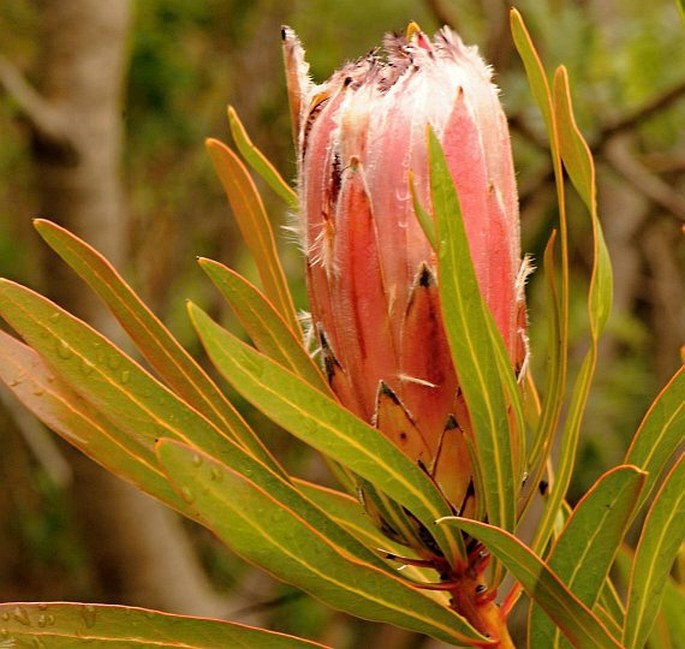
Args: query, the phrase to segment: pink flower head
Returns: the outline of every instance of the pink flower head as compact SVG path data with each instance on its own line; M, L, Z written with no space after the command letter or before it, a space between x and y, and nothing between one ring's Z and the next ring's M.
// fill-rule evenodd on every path
M312 319L318 335L329 380L341 403L387 435L414 460L426 466L456 508L469 512L470 461L464 438L469 426L441 318L435 254L415 215L409 184L410 170L420 203L431 207L427 150L427 124L433 128L442 143L460 199L479 285L515 364L523 362L522 329L523 298L518 277L521 264L517 195L507 123L490 70L473 47L466 47L455 33L445 27L431 40L412 24L406 36L386 36L384 57L375 52L342 67L320 86L310 80L301 45L292 31L284 28L286 67L298 158L300 214Z

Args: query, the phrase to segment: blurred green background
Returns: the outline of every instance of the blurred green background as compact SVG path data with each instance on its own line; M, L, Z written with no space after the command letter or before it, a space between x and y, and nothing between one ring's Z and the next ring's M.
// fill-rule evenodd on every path
M295 171L278 31L285 22L295 28L306 47L314 79L323 80L344 60L360 56L379 44L385 31L401 31L414 19L429 33L448 21L494 65L505 108L511 120L520 191L524 249L538 261L558 215L544 132L508 31L508 5L498 0L380 0L360 3L356 0L133 0L119 40L123 54L122 97L117 110L123 124L118 172L125 196L115 230L125 250L116 264L189 349L202 356L185 314L186 297L235 325L194 261L197 255L213 257L253 277L224 196L202 143L207 136L229 141L225 107L233 104L254 140L289 180ZM598 166L600 210L616 275L615 307L602 348L571 495L576 500L604 469L619 461L649 402L680 363L680 348L685 340L684 266L685 262L685 28L673 0L524 0L518 3L548 70L561 63L568 66L578 122L594 150ZM68 449L33 424L3 390L0 413L0 600L113 601L224 616L317 638L338 647L376 646L391 647L438 646L398 631L349 620L254 571L218 545L207 532L173 522L161 532L150 525L151 550L143 558L117 554L116 542L131 532L109 518L109 497L94 491L102 522L82 513L89 486ZM33 217L61 218L52 212L44 167L45 147L13 83L17 74L58 103L76 88L50 86L50 66L60 62L45 55L45 33L55 12L89 3L85 0L7 0L0 4L0 274L56 295L70 295L50 282L78 282L55 275L30 224ZM575 196L569 195L572 239L572 363L581 358L587 343L583 297L591 261L588 221ZM283 228L293 217L267 188L263 196L280 237L282 257L300 308L306 310L299 248ZM322 471L319 460L254 413L244 410L297 473L319 476ZM528 289L534 372L540 384L545 368L545 330L539 277L533 276ZM145 578L138 572L165 555L178 558ZM176 600L166 601L163 592L180 579L186 586ZM115 548L103 552L103 530L110 529ZM137 517L127 504L132 526L146 526L148 515ZM69 27L75 35L88 26L76 20ZM106 77L112 71L104 66L95 74Z

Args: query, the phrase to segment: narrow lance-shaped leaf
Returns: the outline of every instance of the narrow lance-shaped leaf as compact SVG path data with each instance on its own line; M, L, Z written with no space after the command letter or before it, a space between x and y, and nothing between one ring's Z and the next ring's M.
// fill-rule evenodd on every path
M126 430L148 447L155 438L164 435L184 440L219 456L233 444L229 437L199 413L190 407L98 332L44 297L22 286L0 278L0 313L70 386L119 427Z
M663 593L660 610L656 616L655 625L649 637L649 643L650 649L654 644L654 649L672 649L677 646L679 639L685 637L685 617L681 614L685 607L685 593L680 584L676 583L673 577L669 575L664 580ZM624 544L616 558L615 568L620 576L621 582L627 589L630 583L635 553L630 547Z
M553 265L546 262L546 273L554 302L548 317L553 319L549 324L550 335L549 346L555 345L550 353L552 362L548 364L545 396L536 439L537 443L533 450L529 471L535 478L532 484L537 484L544 465L544 453L550 448L559 423L566 390L568 352L569 282L568 232L566 214L566 199L564 187L564 177L560 152L557 118L552 103L552 95L544 68L520 13L515 8L510 11L510 24L514 43L523 62L531 89L544 119L551 151L551 159L554 172L559 212L559 238L561 253L561 280L557 289L553 285ZM553 250L548 247L545 258L553 259Z
M637 649L643 647L649 635L663 598L665 585L677 553L685 537L685 455L681 455L680 459L669 473L654 500L647 515L634 557L629 589L624 632L624 644L629 649Z
M611 618L619 629L623 629L625 616L625 607L617 588L612 579L611 573L603 584L596 607L601 607L606 613L606 617ZM617 637L621 636L621 632L613 633Z
M590 609L595 605L633 515L646 475L635 467L623 466L614 468L601 477L575 507L551 551L546 564L572 592ZM541 608L533 605L530 622L530 638L531 646L542 648L556 646L559 640L558 633L549 617L543 613Z
M301 495L283 475L257 459L245 448L226 438L198 413L190 408L99 334L46 299L25 288L0 279L0 313L42 353L58 378L64 380L80 397L87 399L89 408L102 414L109 422L103 433L93 430L93 435L107 434L132 456L160 470L153 449L156 439L162 436L180 440L198 449L203 449L236 470L252 476L252 480L271 493L277 493L281 499L307 519L317 529L323 530L348 553L379 566L385 565L380 559L333 522ZM137 479L144 488L150 484L139 477L140 470L126 462L117 463L117 472L132 480ZM150 489L151 494L165 498L159 489ZM94 439L93 446L103 441ZM178 507L184 513L187 508Z
M484 523L455 517L447 517L438 523L460 529L484 543L489 550L501 560L522 585L527 594L539 604L554 621L576 649L620 649L620 645L610 634L597 618L563 583L555 573L548 568L542 560L518 539L508 532Z
M402 567L402 576L417 581L435 581L436 577L434 570L415 568L411 566L402 564L401 558L420 559L411 549L404 545L391 541L377 526L373 524L370 517L361 505L358 499L338 490L329 488L300 479L294 478L293 483L302 493L330 516L333 520L346 529L368 547L380 552L397 556L396 568ZM448 594L444 593L445 605L448 601Z
M262 201L253 180L244 165L233 151L221 142L211 139L207 143L207 147L232 208L243 238L256 263L265 293L274 306L294 333L299 336L300 329L291 295L277 253L273 232Z
M291 209L297 208L298 203L297 194L285 181L269 160L264 155L252 142L234 108L229 105L228 110L228 118L232 136L240 153L250 165L277 194L284 200Z
M593 231L593 267L588 298L588 312L590 323L590 346L574 384L567 416L564 426L558 465L555 472L554 486L550 494L545 512L537 530L533 546L538 552L544 548L553 530L554 520L563 501L571 479L582 421L596 365L598 339L609 315L612 297L612 271L596 209L596 186L594 164L588 147L576 125L573 114L566 70L561 66L557 71L554 82L554 111L557 121L560 150L564 164L579 192L587 204Z
M402 579L369 564L356 560L268 492L254 484L249 478L185 446L169 440L162 440L158 447L159 456L171 479L180 491L186 494L207 526L239 554L276 576L303 589L330 606L367 619L385 622L423 633L452 644L461 644L475 639L487 645L486 640L453 611Z
M321 372L304 348L301 341L297 339L278 313L258 289L237 273L218 262L207 259L199 259L200 265L221 293L226 299L251 340L260 351L304 379L313 386L326 393L330 393L330 389Z
M39 219L33 222L37 230L44 239L78 275L82 277L106 304L136 345L139 351L163 380L180 396L210 419L220 428L252 450L260 457L276 468L278 464L271 458L263 445L232 405L192 357L183 348L164 325L148 308L106 259L86 243L65 229L49 221Z
M84 399L58 377L35 351L4 332L0 331L0 377L26 408L43 423L90 457L112 472L123 477L139 488L156 497L177 510L187 514L188 510L185 504L170 487L164 474L158 466L151 447L126 434L99 413Z
M436 532L436 540L450 561L464 556L460 535L442 534L433 521L452 512L426 474L384 436L325 395L244 343L214 322L209 316L191 303L190 314L200 337L212 361L240 393L273 420L294 435L374 484L414 514L431 533Z
M439 279L440 299L445 326L461 388L465 397L474 434L478 468L483 486L489 521L508 530L513 529L515 520L515 495L518 490L513 467L508 413L498 367L496 345L504 345L494 334L499 333L487 323L491 316L481 296L469 251L469 245L461 213L459 201L443 151L434 132L429 130L429 154L431 169L430 177L433 206L438 231Z
M53 602L47 603L12 603L0 604L2 632L0 647L43 647L51 649L70 649L81 646L108 649L179 649L214 649L219 646L234 649L326 649L325 645L288 635L224 621L176 615L141 608L110 605Z
M665 465L682 443L685 426L685 365L680 367L651 405L636 433L626 454L625 463L636 465L649 474L641 498L641 502L645 501L651 494L658 482Z
M546 305L548 337L547 344L547 380L546 393L549 399L554 395L561 397L559 390L562 377L557 370L561 362L560 358L562 339L561 317L559 299L555 278L554 255L554 246L557 231L553 231L546 246L543 259L544 276L546 281ZM554 435L554 430L549 424L545 424L540 416L528 459L528 474L526 483L522 491L518 511L520 521L530 504L545 471L546 461L553 443ZM545 412L547 417L551 417L551 411L547 408Z
M1 311L11 324L42 352L56 373L110 421L115 421L122 434L112 433L125 449L139 449L138 454L144 458L152 457L148 464L157 464L151 451L157 439L164 436L183 441L196 448L205 450L237 471L247 474L263 489L278 496L317 529L323 531L351 556L360 557L377 567L386 567L384 562L326 516L300 493L282 474L258 460L246 449L220 434L211 424L156 381L103 337L44 298L4 280L0 281ZM132 471L127 464L120 464L117 469L119 473L132 479L127 472ZM84 367L89 381L83 381ZM41 323L49 323L53 330Z
M559 140L562 159L574 186L586 205L590 215L593 234L593 265L588 298L588 309L592 337L595 341L603 329L610 314L613 294L613 276L610 260L597 210L595 168L590 150L575 121L573 113L567 70L562 65L557 71L554 81L554 105L559 131Z

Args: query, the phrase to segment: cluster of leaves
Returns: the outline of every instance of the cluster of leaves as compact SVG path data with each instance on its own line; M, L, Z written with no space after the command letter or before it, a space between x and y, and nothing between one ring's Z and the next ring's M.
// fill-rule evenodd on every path
M434 224L439 264L441 303L455 363L473 423L477 481L488 523L457 518L425 473L376 430L339 406L320 371L302 345L302 332L277 254L271 227L249 171L239 156L219 141L208 142L209 151L260 275L262 290L218 262L201 258L200 265L228 302L255 346L246 344L191 303L188 314L211 360L237 391L279 425L326 456L332 464L372 484L416 517L432 534L445 557L453 564L465 559L464 533L481 540L517 581L503 604L508 612L524 590L530 598L529 636L532 647L557 646L561 633L576 647L642 647L648 638L665 589L674 600L683 598L668 575L684 533L685 466L681 458L668 470L685 428L685 372L681 369L660 394L645 417L621 465L602 475L572 512L565 503L584 410L597 360L597 341L611 308L611 270L596 211L594 169L589 152L574 122L565 70L558 68L551 88L518 12L512 12L512 31L546 124L552 152L560 210L560 274L555 274L556 233L550 238L544 261L549 306L550 362L542 404L530 379L524 401L489 313L478 291L456 193L437 139L429 135ZM239 555L337 609L364 618L392 624L456 645L492 644L450 607L447 595L416 587L432 578L430 572L412 566L400 572L377 552L377 547L404 554L369 523L355 497L289 476L220 390L102 256L77 237L51 222L38 220L35 227L43 238L97 293L125 329L152 371L143 367L86 324L43 297L14 282L0 281L0 313L25 342L0 332L0 377L39 419L95 460L186 516L206 526ZM0 638L49 642L51 646L72 646L80 639L109 646L239 646L290 647L322 646L301 639L224 622L179 617L131 608L73 604L0 604ZM591 343L562 418L567 375L569 277L563 167L588 209L594 234L594 266L588 296ZM228 118L240 154L291 208L297 202L293 191L252 144L232 110ZM515 534L545 470L553 481L534 539L526 546ZM650 501L634 557L621 549L627 529ZM608 574L618 555L629 576L626 603L619 597ZM560 460L551 472L549 458L556 431L560 430ZM511 428L531 432L525 446L513 450ZM683 624L664 607L664 616L672 625Z

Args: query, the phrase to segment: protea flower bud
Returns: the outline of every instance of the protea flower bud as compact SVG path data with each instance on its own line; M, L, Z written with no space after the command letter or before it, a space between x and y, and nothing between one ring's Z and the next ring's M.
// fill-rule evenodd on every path
M445 27L431 41L412 24L406 36L386 36L384 59L375 52L343 67L321 86L311 82L300 43L290 30L284 29L286 64L298 159L300 204L311 314L319 338L329 381L342 404L376 426L414 460L423 464L458 511L467 514L473 509L470 461L464 438L469 426L443 327L437 287L436 256L415 215L409 185L410 169L419 202L430 207L426 128L429 123L442 142L460 198L478 282L514 364L522 363L521 327L522 295L517 277L521 266L517 196L507 123L489 69L473 47L465 47L457 35Z

